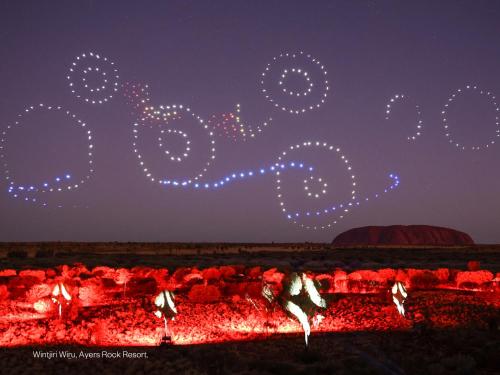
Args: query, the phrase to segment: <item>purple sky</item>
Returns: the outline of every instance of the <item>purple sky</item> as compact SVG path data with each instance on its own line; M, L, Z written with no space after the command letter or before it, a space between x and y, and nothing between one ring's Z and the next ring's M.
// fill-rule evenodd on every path
M70 240L83 241L331 241L336 234L349 228L363 225L426 224L452 227L468 232L478 243L500 242L500 143L481 151L459 150L446 139L440 110L456 89L477 85L478 90L468 89L454 101L447 116L454 140L466 146L485 143L496 138L495 107L482 91L500 94L500 3L496 1L199 1L13 1L0 3L0 128L5 131L29 105L61 105L86 123L93 136L95 171L86 183L72 192L40 193L48 208L13 198L4 174L0 183L0 241ZM338 224L327 230L305 230L291 223L282 212L277 198L276 177L268 172L213 189L169 188L150 182L142 172L132 147L134 117L121 92L104 105L89 105L71 94L66 75L76 56L92 50L116 62L121 82L149 83L152 105L184 104L206 121L213 114L233 111L236 102L242 105L242 119L253 125L271 116L274 121L256 138L242 143L216 136L216 157L202 181L215 182L228 175L268 168L289 145L316 140L341 148L356 177L358 200L376 194L390 184L389 173L396 172L402 182L397 189L350 211ZM69 173L72 180L84 175L87 166L85 133L57 112L32 111L4 137L4 152L15 187L38 185ZM331 87L322 107L297 116L275 109L261 94L260 75L275 55L302 50L322 61ZM292 168L281 173L281 189L288 211L316 212L350 200L350 179L336 153L315 149L301 150L286 160L315 166L313 173ZM179 179L191 177L208 156L206 134L199 125L184 119L162 127L141 126L141 151L154 172ZM186 163L172 163L158 146L159 129L171 127L188 132L192 147ZM420 105L424 127L421 138L409 143L406 138L416 129L415 104ZM391 120L385 120L385 105L394 94L406 94L409 100L394 105ZM328 214L312 219L301 215L300 221L318 226L333 222L335 215ZM296 67L310 71L315 90L321 82L314 66L300 61ZM319 198L307 197L303 179L314 178L310 190L321 193ZM286 79L291 88L302 91L305 83L296 76ZM179 138L165 136L174 152L180 150ZM270 79L268 88L279 98L280 86ZM317 188L326 181L326 195ZM317 90L306 100L319 99Z

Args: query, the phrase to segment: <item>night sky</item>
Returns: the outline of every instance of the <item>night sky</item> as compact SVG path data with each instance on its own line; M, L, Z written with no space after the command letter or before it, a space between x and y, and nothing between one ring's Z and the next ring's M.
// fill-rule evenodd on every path
M425 224L451 227L468 232L479 243L500 243L500 141L493 96L500 91L500 1L200 1L1 1L0 6L0 128L2 141L0 212L0 241L72 240L77 241L172 241L275 242L331 241L340 231L364 225ZM67 77L77 57L92 51L102 57L85 61L104 63L103 56L114 62L119 74L118 90L105 104L90 104L72 94ZM202 178L183 187L163 186L145 175L133 147L133 129L141 131L135 147L152 174L180 183L197 175L210 159L210 117L235 111L235 104L241 104L240 124L256 126L272 116L270 124L253 138L238 136L236 140L214 133L215 157ZM207 129L188 113L165 122L149 119L140 122L124 96L123 83L149 84L151 106L182 104L205 121ZM328 226L338 217L339 203L361 203L328 229L304 229L287 218L288 213L300 212L297 222L313 227ZM307 141L313 144L286 154L278 191L275 173L269 170L284 150ZM88 180L88 129L91 133L93 172ZM386 105L396 93L406 96L392 105L390 118L386 121ZM181 162L169 160L171 155L181 155L189 138L189 156ZM329 88L325 102L309 111L309 104L321 103L325 77ZM272 73L288 70L281 86L279 74L262 76L269 62ZM398 174L400 185L383 193L392 183L389 174ZM445 131L441 112L446 103L451 103L445 115L449 129ZM84 128L64 114L66 109L86 124ZM27 191L31 185L42 191L44 182L56 192ZM307 111L295 115L280 108L303 108ZM419 118L423 127L414 141L406 139L416 133ZM81 70L70 76L81 87ZM351 200L352 182L351 175L355 175L355 200ZM277 194L281 194L287 212L283 214ZM91 73L88 80L91 86L99 77ZM65 188L82 180L86 181L75 189ZM107 92L114 77L109 70ZM64 110L47 110L47 106L61 106ZM212 184L230 177L223 186ZM310 54L320 65L304 57ZM323 213L337 205L336 212ZM272 57L291 54L275 61ZM452 102L447 100L462 89Z

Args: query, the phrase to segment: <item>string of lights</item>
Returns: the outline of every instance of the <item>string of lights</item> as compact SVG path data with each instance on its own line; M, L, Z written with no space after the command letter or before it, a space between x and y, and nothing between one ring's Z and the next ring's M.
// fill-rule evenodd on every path
M174 188L190 188L198 190L208 190L219 189L232 183L267 174L272 174L276 176L278 202L283 213L289 221L305 229L325 229L330 228L347 215L353 208L358 207L364 202L381 197L383 193L387 193L399 186L400 181L398 176L390 173L391 184L380 193L376 193L357 200L355 176L352 172L352 168L347 158L341 153L340 149L319 141L313 142L309 141L288 147L290 151L299 149L316 147L337 153L351 175L352 196L350 201L336 204L330 204L320 210L290 212L286 207L283 199L281 175L286 170L293 169L304 170L311 174L309 179L304 180L304 188L306 197L313 198L320 198L320 193L325 196L328 184L320 177L313 176L314 167L300 162L283 160L287 154L285 150L278 158L277 162L267 167L231 173L221 178L210 180L202 180L200 174L195 178L176 179L155 177L145 165L141 154L136 150L140 166L149 180L162 186ZM301 222L301 218L309 218L327 215L334 216L334 220L324 225L307 225ZM320 184L321 192L316 194L311 187L311 182L316 182ZM136 129L139 125L135 123L134 128L134 147L136 147L138 139Z
M327 72L323 64L312 56L301 51L296 53L282 53L267 64L264 71L261 75L261 91L266 99L275 107L291 114L302 114L309 110L313 110L318 108L325 103L329 88L329 84L327 78ZM300 79L305 85L301 88L295 88L290 81Z
M192 119L197 127L201 128L207 136L208 147L210 151L208 158L204 163L202 169L193 176L183 181L189 184L200 179L207 171L215 158L215 142L213 133L199 116L191 112L190 108L180 105L170 105L172 106L147 107L151 116L158 120L162 120L167 123L177 120L179 116ZM137 157L140 166L147 178L153 182L169 180L166 178L159 178L155 176L145 162L139 147L140 121L136 121L133 125L133 150ZM182 156L175 156L167 150L165 152L169 157L171 161L181 161L188 156L190 149L190 141L187 133L173 128L168 128L167 133L179 136L181 136L186 143L186 147ZM160 135L159 139L159 146L163 146L163 139ZM166 134L164 129L161 134Z
M122 86L122 93L125 98L128 105L132 107L132 111L131 113L134 117L141 118L147 116L145 109L150 105L150 99L149 86L146 84L126 82Z
M4 171L4 176L8 186L7 191L13 198L17 198L32 202L41 203L44 207L48 204L39 198L45 193L54 193L66 191L72 191L78 189L90 178L94 171L93 162L93 152L94 146L92 142L92 132L87 128L86 123L79 119L69 111L64 109L60 106L53 106L42 104L26 108L23 113L18 114L17 119L14 124L8 125L6 129L2 132L0 140L0 157ZM70 120L78 127L82 129L87 142L87 152L86 154L88 167L86 173L81 177L75 177L71 173L66 172L48 179L39 183L29 184L20 184L15 181L15 176L10 168L6 151L8 147L7 138L8 134L16 128L22 126L22 120L29 115L39 111L56 111L61 113Z
M292 211L287 208L284 197L282 175L282 170L276 170L276 191L280 209L289 221L305 229L313 229L313 230L330 228L336 224L348 214L353 208L358 207L363 203L380 197L383 193L387 193L399 186L400 181L398 176L394 174L389 175L392 183L380 193L376 193L359 199L356 194L356 177L349 161L339 148L332 146L325 142L315 141L316 142L307 141L300 144L292 145L279 156L277 164L284 165L285 158L297 150L314 148L333 153L338 156L345 167L350 179L350 200L346 202L335 204L330 204L323 208L312 211L308 210L302 211ZM304 187L307 197L319 198L321 194L327 194L327 184L322 177L309 176L309 180L304 180ZM326 215L333 216L332 221L322 225L309 225L304 223L302 219L310 219ZM313 193L309 185L309 181L317 181L320 185L320 192ZM312 167L308 167L310 173L315 169ZM294 162L290 162L291 167L297 164Z
M416 117L417 123L416 128L416 132L406 138L410 141L414 141L421 136L423 128L423 123L421 111L419 105L415 103ZM408 100L408 97L403 94L397 94L390 98L388 103L386 105L386 120L389 120L391 116L391 112L392 108L396 103L401 101Z
M209 127L217 136L226 138L231 140L236 141L240 138L240 129L239 125L236 119L237 117L234 113L230 112L228 113L213 114L210 118L207 123Z
M236 105L235 112L212 116L208 124L184 105L156 106L151 105L148 85L128 83L120 86L136 120L133 124L133 149L141 169L150 181L166 187L177 187L199 189L216 189L237 181L260 175L275 174L278 203L283 213L289 221L306 229L326 229L335 224L354 208L371 198L358 199L356 195L356 184L351 165L339 149L322 142L305 142L292 146L280 155L276 162L267 167L231 173L219 179L209 180L204 179L205 174L213 164L216 152L214 135L222 135L236 140L254 138L268 126L272 118L260 124L253 126L242 120L240 103ZM324 103L329 89L324 66L313 56L300 53L285 53L274 58L262 75L262 91L269 101L284 111L295 114L299 114L319 107ZM283 198L281 177L285 170L296 169L304 170L309 175L303 180L305 197L316 201L327 194L328 184L326 180L313 174L314 168L302 162L284 161L285 155L295 150L314 147L338 154L351 176L352 193L350 201L333 205L329 204L319 211L293 211L287 208ZM191 153L190 131L172 126L179 120L184 120L195 124L194 128L202 131L207 139L208 156L199 170L187 178L160 177L155 175L145 161L139 145L141 127L145 124L156 125L160 133L157 137L158 147L164 151L168 161L178 164L189 158ZM108 102L119 89L119 77L115 64L103 56L91 52L78 56L72 64L68 78L71 90L77 97L91 104L102 104ZM89 179L93 171L92 152L93 148L91 132L87 129L89 170L83 178L76 179L69 172L37 185L17 185L11 176L4 154L7 132L11 127L1 135L1 155L8 184L8 192L12 197L47 205L45 201L39 197L39 193L60 192L76 189ZM268 80L278 78L279 93L297 102L292 105L278 102L267 87ZM86 124L60 107L52 107L41 104L37 107L27 108L26 113L38 109L55 110L62 111L80 126L85 128ZM334 218L325 225L306 225L302 219L328 215ZM167 147L169 137L178 137L184 145L180 153L175 153ZM294 77L307 83L303 89L290 88L286 83ZM399 186L399 178L391 174L392 183L383 192L387 192ZM296 66L304 63L309 70ZM291 67L282 67L289 63L296 64ZM377 199L381 194L377 193L372 196ZM96 79L101 83L92 84ZM81 78L75 78L79 73Z
M235 112L225 113L212 115L210 120L208 122L209 127L214 130L215 134L231 139L235 141L240 140L245 140L254 138L263 132L263 131L272 121L272 117L269 118L261 124L253 126L243 121L241 113L241 104L236 104Z
M445 135L450 143L459 149L464 150L468 149L473 151L477 151L485 148L489 148L490 146L495 144L496 137L500 137L500 119L499 121L500 109L498 104L497 104L495 95L489 91L482 90L476 86L467 85L463 88L457 89L448 99L441 112L443 125L445 131ZM476 93L489 99L495 110L495 132L484 145L477 145L467 146L456 141L452 136L450 124L449 111L456 99L467 91L472 93Z
M113 62L102 56L96 53L91 52L84 53L76 57L76 60L72 62L67 78L72 93L78 98L83 100L88 103L95 104L102 104L108 102L118 90L119 86L119 78L118 71Z

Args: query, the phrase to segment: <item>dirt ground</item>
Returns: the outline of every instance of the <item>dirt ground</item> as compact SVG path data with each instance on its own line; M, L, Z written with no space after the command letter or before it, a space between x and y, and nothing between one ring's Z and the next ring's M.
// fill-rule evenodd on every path
M69 351L78 355L83 353L122 352L123 348L49 347L28 347L0 349L0 374L33 374L150 374L284 374L288 375L301 374L437 374L498 374L500 370L498 355L500 340L498 331L480 330L429 330L421 329L408 332L373 332L333 333L318 335L313 338L310 348L306 351L301 337L284 337L259 341L204 345L159 347L155 348L125 348L130 352L148 355L147 359L110 358L90 359L34 358L33 352L38 350L49 351Z

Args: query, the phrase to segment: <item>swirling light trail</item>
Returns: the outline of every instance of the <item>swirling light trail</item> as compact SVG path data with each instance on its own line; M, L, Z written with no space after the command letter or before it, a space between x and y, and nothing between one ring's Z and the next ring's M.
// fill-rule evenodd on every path
M421 111L419 105L415 104L416 115L417 123L416 127L417 129L414 134L407 137L408 141L414 141L421 136L423 128L423 123ZM405 100L409 99L403 94L397 94L391 97L389 101L386 105L386 120L389 120L391 116L391 112L392 108L396 103Z
M119 78L118 71L113 62L104 57L99 54L92 52L88 52L76 57L76 60L71 65L67 78L71 91L77 98L82 99L87 103L96 104L102 104L108 102L118 90L119 86ZM92 75L96 75L100 82L96 84L91 82Z
M313 110L318 108L325 103L329 88L329 84L326 78L327 72L323 64L312 56L301 51L296 53L285 52L273 58L272 62L267 64L264 71L261 75L261 91L266 99L275 106L275 107L291 114L302 114L309 110ZM306 87L301 91L287 88L287 80L292 76L296 76L304 81ZM273 88L271 84L278 86Z
M53 193L76 190L88 180L89 180L94 171L93 162L93 152L94 146L92 142L92 132L87 128L86 123L79 119L69 111L64 109L60 106L53 106L42 104L35 106L31 106L25 109L24 113L18 114L18 118L13 125L8 125L6 130L2 132L2 136L0 139L0 157L3 166L5 178L8 184L7 192L14 198L19 198L24 200L42 204L44 207L48 204L35 195L47 193ZM14 181L5 152L7 141L7 136L10 130L14 128L22 125L22 118L34 111L41 111L55 111L63 113L66 117L73 121L76 125L84 130L86 140L88 141L87 148L87 158L88 170L84 176L76 180L68 171L38 184L19 184Z

